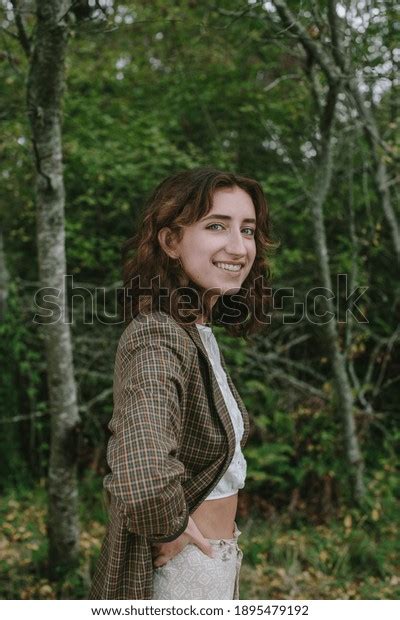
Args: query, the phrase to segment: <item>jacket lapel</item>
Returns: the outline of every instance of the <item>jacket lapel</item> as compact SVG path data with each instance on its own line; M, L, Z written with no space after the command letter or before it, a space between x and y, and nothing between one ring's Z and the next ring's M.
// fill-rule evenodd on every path
M193 322L192 324L180 324L185 329L192 339L201 353L207 365L214 403L216 407L217 411L228 437L229 448L234 454L236 440L231 418L214 372L206 349L196 326ZM246 442L249 430L249 424L248 413L233 383L226 365L221 351L220 350L221 364L226 374L229 386L236 401L243 418L244 430L241 442L242 449Z

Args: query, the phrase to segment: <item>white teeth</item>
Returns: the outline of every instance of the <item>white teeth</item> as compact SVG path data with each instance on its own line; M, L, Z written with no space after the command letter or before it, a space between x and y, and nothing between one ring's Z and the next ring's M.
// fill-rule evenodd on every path
M223 269L233 271L238 271L240 270L242 266L240 265L234 265L223 263L215 263L216 266Z

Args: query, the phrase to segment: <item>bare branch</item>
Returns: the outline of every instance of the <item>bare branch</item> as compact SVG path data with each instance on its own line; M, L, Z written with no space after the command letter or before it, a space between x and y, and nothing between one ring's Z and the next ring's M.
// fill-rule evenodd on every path
M3 53L6 57L8 61L10 66L16 74L20 75L20 71L15 58L11 52L8 46L6 38L3 34L7 34L12 37L18 39L17 35L8 31L8 30L1 27L0 29L3 36L4 46L5 49ZM2 117L3 118L5 117L5 113Z
M321 117L324 103L323 102L324 98L322 88L316 71L314 62L306 70L306 74L308 75L310 82L311 87L311 91L313 98L318 117Z
M223 29L229 28L236 21L245 17L260 19L260 16L252 11L253 7L251 5L247 5L242 11L236 11L228 10L215 6L211 7L215 10L222 16L231 17L231 21L222 28Z
M0 420L0 424L15 423L25 420L30 420L38 418L41 418L49 415L49 414L48 410L47 412L33 412L32 414L24 415L19 415L9 418L1 418Z
M330 0L329 5L329 15L331 32L334 37L333 58L327 53L321 43L309 35L300 22L289 9L285 0L272 0L283 24L291 27L306 51L310 54L319 65L324 73L331 87L337 87L341 81L352 97L355 105L363 121L364 131L369 144L375 167L375 183L385 217L390 229L397 260L400 264L400 229L397 216L393 208L387 178L387 168L385 160L380 151L383 141L381 137L378 125L371 110L367 106L364 96L360 91L359 85L355 76L346 71L346 62L341 46L341 38L334 1Z
M337 68L329 56L325 51L322 45L316 39L312 39L290 10L287 5L283 0L272 0L273 3L284 25L294 33L296 34L304 48L313 56L318 63L325 74L328 81L331 84L337 83L340 79L341 75Z
M82 405L79 407L79 411L84 413L90 411L94 405L107 399L112 395L113 391L112 387L105 389L90 400L86 403Z
M274 80L268 84L263 88L263 92L267 92L271 90L281 82L281 81L289 79L299 79L299 76L296 74L287 74L279 77Z
M387 343L386 351L384 355L382 364L380 368L380 372L372 393L374 398L378 395L386 370L387 366L393 346L400 335L400 326L397 326L396 330L393 333L388 340Z
M18 39L24 51L28 59L31 54L31 42L26 32L26 31L18 4L18 0L11 0L12 5L15 18L16 25L18 33Z
M340 29L339 20L336 10L336 0L328 0L328 19L331 32L332 48L332 52L337 64L344 73L348 72L345 66L345 59L343 51L342 40L342 34Z
M293 387L299 390L316 396L326 402L330 400L328 395L326 393L310 384L293 376L288 374L289 373L285 370L272 369L270 376L272 378L276 378L283 382L284 384L288 384Z

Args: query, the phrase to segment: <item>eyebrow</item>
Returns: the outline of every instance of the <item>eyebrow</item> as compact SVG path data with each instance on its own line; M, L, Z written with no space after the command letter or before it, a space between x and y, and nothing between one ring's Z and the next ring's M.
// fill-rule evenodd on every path
M220 219L228 221L232 220L231 216L220 214L211 214L204 218L203 217L203 221L210 219ZM253 218L246 218L242 220L242 222L251 223L256 223L256 220Z

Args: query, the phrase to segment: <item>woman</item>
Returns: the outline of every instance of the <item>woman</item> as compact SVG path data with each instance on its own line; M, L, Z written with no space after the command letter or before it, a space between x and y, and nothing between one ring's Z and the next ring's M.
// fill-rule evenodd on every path
M127 324L118 345L114 378L114 407L107 456L111 472L104 481L109 503L109 523L93 582L90 598L105 599L239 599L239 575L242 553L237 542L240 533L235 521L239 488L244 487L246 466L242 451L249 432L248 413L231 379L211 328L211 324L224 325L230 335L248 335L263 327L261 312L265 279L268 275L265 250L270 247L268 210L262 189L255 180L209 168L202 168L179 173L166 179L156 188L147 205L141 227L124 248L124 314Z

